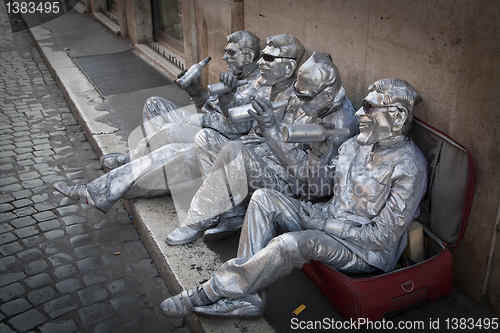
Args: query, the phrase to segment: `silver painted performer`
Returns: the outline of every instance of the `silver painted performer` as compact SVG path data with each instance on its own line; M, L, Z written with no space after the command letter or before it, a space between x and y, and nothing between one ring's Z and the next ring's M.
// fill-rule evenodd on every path
M189 145L176 145L176 149L191 146L195 135L201 127L213 128L234 139L249 131L252 122L236 123L227 120L227 109L236 105L243 105L251 102L256 94L256 82L260 76L260 70L257 63L260 56L260 39L249 31L243 30L232 33L227 38L227 43L223 59L227 64L227 69L225 73L220 73L220 81L235 89L217 96L211 96L203 90L196 78L185 89L197 107L190 112L161 97L149 97L143 108L143 130L145 137L127 154L112 153L102 156L100 160L102 166L107 168L112 169L145 155L154 150L169 144L181 144L185 143ZM246 84L237 87L237 80L247 80ZM195 109L201 109L198 114Z
M108 211L116 201L122 198L126 199L157 196L171 193L179 196L181 201L188 205L192 198L185 190L195 188L199 185L198 181L201 177L192 138L190 143L168 143L164 140L153 140L149 137L149 146L154 142L160 142L159 147L146 154L115 168L88 184L71 186L56 183L54 187L59 191L70 198L83 202L104 212ZM233 102L227 102L228 106L243 103L247 103L255 97L266 98L285 99L292 94L293 88L292 84L295 79L296 66L289 72L283 73L284 77L272 77L263 83L259 80L254 81L252 86L247 90L234 94ZM250 130L253 120L244 122L245 131L237 135L234 129L240 128L241 123L235 124L222 113L214 111L202 113L203 126L207 125L212 129L219 125L218 130L230 139L238 137ZM285 50L299 63L304 53L304 47L296 38L290 35L279 35L268 38L268 41ZM259 69L262 73L267 71L266 65L258 61ZM170 123L172 129L178 129L181 124L177 123ZM284 115L284 106L276 112ZM220 78L231 80L227 73ZM166 115L175 115L175 112L167 112ZM229 44L225 51L229 52ZM231 51L234 56L238 54ZM164 130L156 133L164 133Z
M418 205L426 190L427 178L426 160L409 136L413 115L413 108L421 99L413 87L405 81L392 79L382 79L371 85L361 108L356 112L359 122L360 134L348 140L340 147L338 156L330 164L320 166L332 170L334 181L334 196L326 203L313 204L298 200L269 189L258 190L253 195L248 208L241 236L237 257L226 262L202 285L162 301L161 308L165 316L182 317L195 313L200 315L224 318L257 318L263 314L266 301L266 286L283 276L313 260L321 262L339 271L357 273L374 271L378 269L386 272L393 269L407 242L406 228L418 212Z
M245 199L249 198L252 192L260 188L271 188L292 196L304 198L331 195L331 185L318 183L326 178L314 173L319 162L312 153L308 155L309 145L293 143L285 143L280 132L282 124L305 124L320 123L343 130L340 135L330 137L328 142L334 147L321 154L321 162L330 161L337 153L337 148L348 138L358 133L354 107L347 97L337 68L333 63L330 55L326 53L314 53L299 69L293 99L288 106L283 121L278 120L267 101L256 99L253 105L256 112L249 112L257 121L261 135L253 134L232 142L215 131L208 129L201 130L195 137L195 145L200 166L204 180L203 184L195 195L183 223L166 237L166 242L171 245L177 245L189 243L204 235L212 240L221 238L241 228L246 209ZM267 45L259 62L262 68L265 62L269 68L267 79L281 75L290 59L286 58L279 58L279 49ZM311 151L321 150L323 145L317 143L312 145Z

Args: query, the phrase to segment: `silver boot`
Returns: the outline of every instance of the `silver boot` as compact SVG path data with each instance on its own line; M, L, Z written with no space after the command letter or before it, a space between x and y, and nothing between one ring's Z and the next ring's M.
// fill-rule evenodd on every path
M215 216L196 224L180 226L166 236L165 240L167 244L172 245L179 245L191 243L202 236L205 230L215 225L219 222L219 216Z
M52 186L58 191L69 198L80 202L97 209L104 213L106 212L96 206L94 201L87 189L86 185L76 185L70 186L58 184L57 183Z
M185 290L179 294L171 297L163 301L160 306L163 315L167 317L184 317L188 316L192 314L193 310L196 306L202 306L207 305L213 303L208 297L204 291L202 286L199 286L190 290Z
M206 230L203 235L205 241L216 241L230 236L238 232L241 228L243 224L244 220L244 216L234 216L236 217L224 218L224 220L221 216L220 222L216 227Z
M197 230L193 229L188 226L180 226L166 236L165 242L170 245L180 245L190 243L201 237L203 234L203 230Z
M207 317L241 319L257 319L261 318L264 312L265 302L256 301L255 297L252 295L248 295L240 298L236 298L232 299L224 298L213 304L212 305L196 307L191 311L198 315Z
M104 155L100 158L100 162L101 166L111 170L119 167L129 162L130 162L130 158L128 154L112 153Z
M220 221L218 225L205 231L204 236L205 241L214 241L222 239L230 236L238 232L242 227L246 211L247 205L242 202L231 209L225 212L220 215Z

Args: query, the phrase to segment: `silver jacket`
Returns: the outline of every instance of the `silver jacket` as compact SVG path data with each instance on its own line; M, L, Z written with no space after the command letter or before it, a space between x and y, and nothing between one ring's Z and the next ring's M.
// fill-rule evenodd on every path
M379 144L362 146L353 138L345 142L341 147L338 155L331 164L331 170L335 169L334 184L334 196L327 204L316 204L327 219L325 232L337 239L368 263L385 271L392 270L407 243L406 227L418 214L418 206L426 190L427 182L427 162L418 147L408 138L388 146L383 146Z

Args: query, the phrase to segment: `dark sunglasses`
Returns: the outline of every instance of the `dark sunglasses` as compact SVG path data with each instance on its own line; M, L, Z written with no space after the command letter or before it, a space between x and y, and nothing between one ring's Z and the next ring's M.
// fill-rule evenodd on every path
M367 115L371 114L375 112L375 110L382 108L395 107L399 107L399 105L376 105L366 100L363 100L362 105L362 107L364 111Z
M276 58L287 59L291 59L295 60L298 58L287 57L279 56L275 56L263 53L261 53L261 56L265 61L269 62L273 62Z
M298 92L294 82L293 86L294 92L295 90L295 95L301 100L305 102L309 102L313 100L316 96L324 90L324 89L321 90L317 92L312 95L308 95Z

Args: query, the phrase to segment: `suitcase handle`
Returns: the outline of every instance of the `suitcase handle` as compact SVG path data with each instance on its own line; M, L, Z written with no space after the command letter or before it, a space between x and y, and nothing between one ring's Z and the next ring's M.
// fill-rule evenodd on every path
M401 285L403 291L407 292L408 293L414 290L414 285L413 281L410 280L410 281L403 282Z

